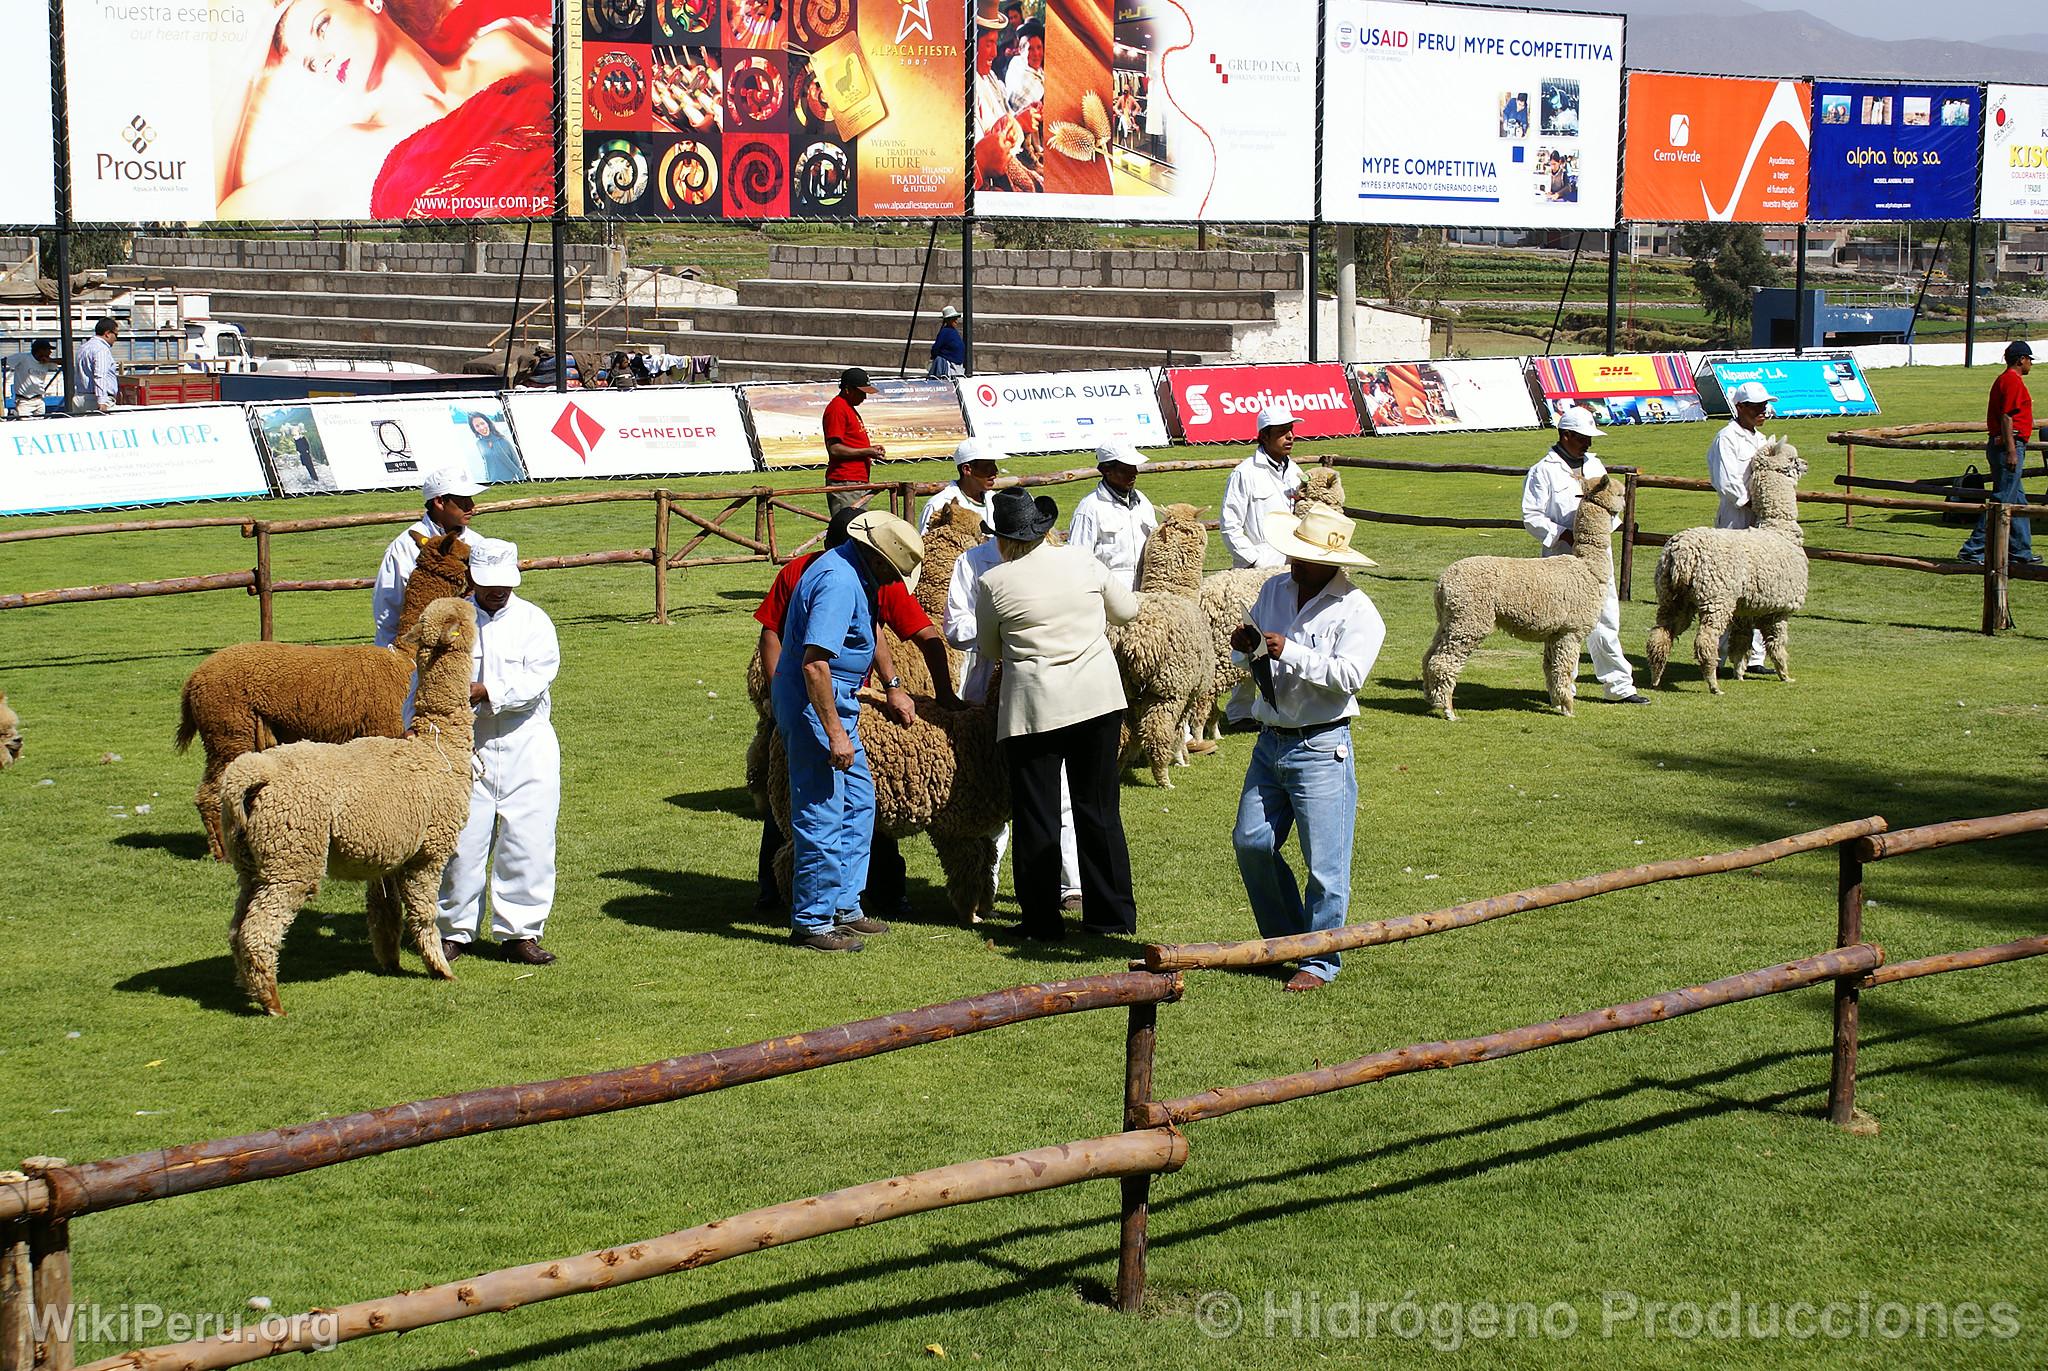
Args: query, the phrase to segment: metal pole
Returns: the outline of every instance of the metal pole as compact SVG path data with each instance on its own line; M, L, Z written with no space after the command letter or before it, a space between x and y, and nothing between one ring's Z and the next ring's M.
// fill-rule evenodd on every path
M1546 341L1544 355L1549 357L1569 294L1583 247L1585 234L1582 230L1577 236L1573 254L1568 267L1567 277L1563 285L1552 325Z
M1977 222L1973 219L1969 224L1968 276L1966 293L1965 352L1964 367L1974 366L1974 352L1977 317L1977 285L1979 266L1979 252L1977 234Z
M1313 220L1308 227L1307 269L1305 283L1305 295L1307 307L1307 360L1312 362L1319 359L1319 298L1318 281L1321 220Z
M1802 355L1805 347L1808 302L1806 280L1808 229L1802 222L1797 229L1795 271L1795 328L1794 347L1795 355Z
M1604 351L1608 356L1616 353L1618 328L1619 254L1620 240L1625 228L1618 223L1609 237L1606 283L1607 307Z
M907 374L907 367L914 340L930 266L935 250L939 221L933 219L926 255L921 269L915 303L907 330L902 360L899 366L899 379Z
M565 280L565 252L566 222L559 209L551 224L552 250L552 304L554 349L556 357L555 389L559 392L567 392L569 361L567 347Z
M565 284L565 248L567 213L567 119L565 110L556 123L554 206L551 218L553 343L556 361L555 388L559 394L567 391L569 360L567 345ZM555 92L564 91L567 42L567 6L555 5L552 12L552 56Z
M1838 1127L1851 1128L1855 1114L1854 1102L1860 1015L1860 996L1855 975L1838 979L1834 984L1834 1018L1828 1112L1829 1121ZM1862 942L1863 882L1863 863L1856 853L1856 840L1838 845L1838 947L1850 947Z
M525 227L525 236L515 282L515 295L507 327L504 370L508 386L514 373L513 362L514 337L519 328L519 316L523 301L523 284L526 273L527 259L531 247L532 225L530 221Z
M74 396L74 331L72 313L70 246L72 191L67 104L66 59L62 0L49 0L56 179L56 259L59 363L62 371L66 411L75 411Z
M1358 361L1357 322L1357 271L1356 228L1350 225L1339 225L1336 230L1336 289L1337 331L1339 360L1347 364Z
M969 213L962 216L961 271L961 298L963 349L965 356L965 370L971 374L974 369L974 323L973 290L974 216Z

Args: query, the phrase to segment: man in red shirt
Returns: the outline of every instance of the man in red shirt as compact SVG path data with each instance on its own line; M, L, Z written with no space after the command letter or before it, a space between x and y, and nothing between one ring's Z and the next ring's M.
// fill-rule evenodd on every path
M2033 436L2032 400L2024 379L2031 369L2032 353L2028 343L2015 340L2005 350L2006 368L1992 384L1987 407L1987 461L1991 476L1991 500L2024 508L2027 499L2022 482L2026 445ZM2011 520L2010 561L2032 565L2030 520L2016 516ZM1987 509L1958 555L1961 561L1982 564L1985 554Z
M876 390L863 368L849 368L841 374L839 394L827 404L823 417L823 433L828 460L826 471L827 485L869 483L871 462L885 457L885 448L872 444L857 407ZM855 508L870 494L864 491L828 491L828 507L834 515L844 509Z

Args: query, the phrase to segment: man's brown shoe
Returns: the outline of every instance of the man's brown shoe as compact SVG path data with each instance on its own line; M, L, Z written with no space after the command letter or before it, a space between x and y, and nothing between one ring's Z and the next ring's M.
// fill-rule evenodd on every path
M795 947L824 952L860 952L865 943L858 937L833 931L813 934L792 933L792 943Z
M466 940L450 940L444 939L442 943L442 950L445 962L452 962L470 951L470 943Z
M863 917L836 925L835 932L874 936L891 932L891 925L881 920L864 916Z
M557 955L541 947L536 939L526 938L508 941L501 945L501 957L505 960L526 965L539 966L550 964L557 960Z

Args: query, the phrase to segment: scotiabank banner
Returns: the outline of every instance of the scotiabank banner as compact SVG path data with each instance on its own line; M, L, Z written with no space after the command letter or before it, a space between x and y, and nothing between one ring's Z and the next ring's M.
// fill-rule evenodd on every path
M1808 188L1810 84L1805 82L1636 72L1630 75L1624 144L1623 217L1627 221L1799 223L1805 217Z
M1083 450L1121 439L1142 447L1166 444L1169 438L1150 373L1142 369L1110 372L1042 373L975 377L961 381L961 394L974 436L989 439L1011 454L1028 454Z
M1295 435L1301 439L1360 436L1362 427L1345 367L1338 362L1169 369L1165 374L1182 434L1188 443L1253 441L1257 435L1257 416L1266 406L1283 406L1296 417Z
M185 501L265 496L271 492L240 406L210 405L132 409L105 414L9 423L0 435L0 457L8 474L0 489L0 514L22 514L173 503Z
M752 472L756 466L735 390L727 387L654 387L620 391L523 391L511 393L506 403L529 478L537 479L690 475Z

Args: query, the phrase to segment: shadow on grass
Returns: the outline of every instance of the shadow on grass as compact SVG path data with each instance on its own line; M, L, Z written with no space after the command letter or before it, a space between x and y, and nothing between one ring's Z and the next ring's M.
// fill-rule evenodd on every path
M615 896L601 907L607 915L660 932L701 933L786 947L788 922L777 912L755 912L756 883L717 874L636 867L600 872L600 879L632 883L642 888L640 893Z
M680 793L667 797L667 803L680 809L700 813L730 815L758 822L760 816L753 795L742 785L722 789Z
M1546 685L1530 688L1500 687L1477 683L1459 683L1454 694L1452 706L1461 713L1515 711L1525 713L1553 714ZM1394 695L1361 696L1359 702L1361 709L1426 717L1431 714L1420 678L1376 678L1373 684ZM1532 671L1532 676L1541 682L1540 661Z
M366 923L360 918L325 919L311 908L302 912L289 931L279 956L278 977L280 988L329 980L354 973L378 970L368 940ZM115 983L116 991L186 999L205 1010L254 1015L258 1012L235 980L232 958L226 951L226 922L222 922L220 955L142 972ZM400 974L418 974L420 965L408 942Z
M138 851L160 851L176 858L198 861L211 861L210 852L205 834L197 832L177 832L150 831L121 834L113 839L113 844Z

